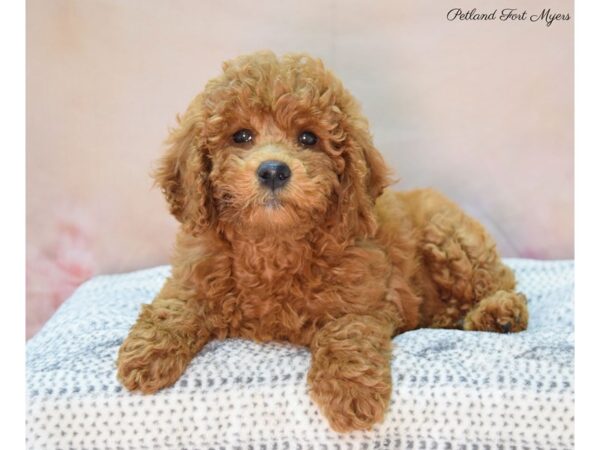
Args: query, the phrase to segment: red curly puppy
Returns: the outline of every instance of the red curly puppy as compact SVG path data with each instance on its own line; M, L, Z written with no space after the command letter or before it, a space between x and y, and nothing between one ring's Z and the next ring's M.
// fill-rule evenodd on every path
M432 189L398 193L383 189L390 183L387 167L372 142L367 123L353 97L322 63L305 55L287 55L279 59L267 51L225 62L222 76L210 81L189 107L168 141L170 145L155 176L180 224L170 276L152 304L145 305L118 354L118 377L128 389L151 393L175 383L196 353L210 340L237 336L260 341L283 340L311 348L313 362L308 374L311 396L337 432L368 428L383 419L390 397L392 384L390 366L392 336L421 326L504 332L524 330L528 319L525 296L516 293L514 275L500 260L493 241L480 224Z

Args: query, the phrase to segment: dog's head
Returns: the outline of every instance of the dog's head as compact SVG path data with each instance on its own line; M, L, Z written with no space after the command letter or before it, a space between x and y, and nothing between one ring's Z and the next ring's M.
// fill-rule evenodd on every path
M289 231L305 232L318 227L325 227L337 232L364 236L373 233L375 226L373 211L374 201L388 183L388 171L379 153L373 146L367 122L361 114L358 105L339 80L317 60L304 55L287 55L279 59L271 52L261 52L226 62L223 66L223 75L209 82L204 91L195 98L184 115L178 118L179 127L172 131L168 141L169 147L156 172L156 178L167 198L172 212L188 232L199 233L210 227L218 230L235 229L239 231L277 233Z

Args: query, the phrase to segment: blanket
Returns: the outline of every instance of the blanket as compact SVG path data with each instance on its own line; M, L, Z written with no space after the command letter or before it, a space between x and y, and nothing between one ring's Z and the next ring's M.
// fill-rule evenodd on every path
M116 354L143 304L151 302L171 270L166 266L124 274L95 277L81 286L27 344L27 447L31 449L152 449L337 450L398 448L407 449L471 449L572 448L574 444L574 395L573 262L508 259L507 263L516 271L519 289L527 295L530 314L529 329L514 335L424 328L395 336L393 343L393 394L385 421L366 432L334 433L308 395L306 377L311 358L308 349L283 343L262 344L240 339L210 342L195 358L176 384L153 395L128 392L116 381Z

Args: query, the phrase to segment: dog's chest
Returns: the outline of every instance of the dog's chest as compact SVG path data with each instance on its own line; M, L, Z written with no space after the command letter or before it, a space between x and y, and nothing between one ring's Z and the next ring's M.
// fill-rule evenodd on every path
M264 341L273 340L285 340L305 344L307 329L314 328L314 323L319 321L319 316L310 308L310 303L315 294L314 289L315 282L306 274L311 270L300 263L287 259L268 259L259 257L250 260L238 261L234 268L236 290L235 294L236 304L231 316L230 327L230 334Z
M237 290L242 298L251 297L257 294L265 299L270 299L303 293L310 283L306 283L312 276L312 267L315 261L311 247L304 243L273 240L263 240L258 243L239 243L234 250L232 262L232 269Z
M308 252L295 251L266 253L261 252L243 253L233 259L233 271L235 283L235 307L231 314L230 334L261 340L283 339L306 345L314 332L330 320L348 313L368 313L385 295L387 282L384 270L363 252L352 252L336 260L316 258Z
M301 308L312 295L315 287L321 284L319 277L314 275L309 260L297 259L288 255L279 254L271 257L260 255L255 255L250 258L240 258L235 261L233 269L235 276L236 293L239 300L239 305L247 312L268 312L283 304Z

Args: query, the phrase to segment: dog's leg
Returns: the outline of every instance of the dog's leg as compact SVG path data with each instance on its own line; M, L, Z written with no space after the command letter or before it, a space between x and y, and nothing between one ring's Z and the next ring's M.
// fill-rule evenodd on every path
M311 344L312 362L308 377L311 396L328 420L332 428L339 432L348 432L353 430L368 429L374 424L382 421L390 399L392 385L390 365L393 325L375 317L349 314L329 323L316 333Z
M442 211L432 216L424 228L422 248L424 261L428 272L436 287L438 298L427 306L430 312L430 321L429 326L470 330L505 332L514 332L524 330L527 326L528 316L526 298L515 291L515 281L513 271L503 264L493 240L482 226L453 205L449 203Z
M188 301L172 297L176 290L169 288L169 279L159 294L150 305L144 305L136 323L120 348L117 361L118 371L117 376L124 386L131 390L139 390L145 393L152 393L162 388L173 384L181 375L193 357L209 340L209 333Z

